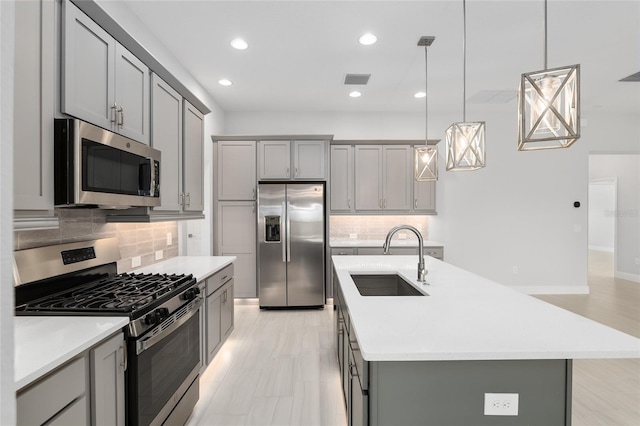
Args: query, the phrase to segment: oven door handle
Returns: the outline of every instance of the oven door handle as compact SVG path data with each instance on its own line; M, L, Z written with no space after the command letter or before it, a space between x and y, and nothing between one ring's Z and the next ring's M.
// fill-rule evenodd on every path
M149 337L136 341L136 354L138 355L151 347L175 331L179 328L194 315L198 313L203 303L202 295L193 300L193 308L187 313L175 321L163 330Z

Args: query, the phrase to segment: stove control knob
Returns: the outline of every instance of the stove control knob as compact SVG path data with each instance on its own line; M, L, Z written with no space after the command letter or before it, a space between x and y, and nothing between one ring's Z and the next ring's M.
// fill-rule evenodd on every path
M145 324L150 325L155 325L162 321L159 313L157 310L146 315L144 319Z
M182 295L182 299L188 301L194 300L200 292L198 288L193 288L185 291Z
M156 314L157 312L160 318L160 321L163 321L168 318L169 314L169 312L168 308L160 308L156 310Z

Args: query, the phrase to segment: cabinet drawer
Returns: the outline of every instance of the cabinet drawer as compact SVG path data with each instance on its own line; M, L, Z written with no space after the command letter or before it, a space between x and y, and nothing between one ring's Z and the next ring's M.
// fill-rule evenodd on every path
M86 397L82 397L73 403L57 416L48 423L47 426L58 426L81 425L87 423L87 406Z
M431 256L440 260L443 260L443 247L424 247L424 255L426 255Z
M355 249L353 248L332 248L331 250L331 254L332 256L339 255L354 255L355 253Z
M210 295L233 277L234 273L234 265L230 264L210 277L206 279L207 286L206 290L207 296Z
M21 425L38 425L42 424L50 419L68 405L78 398L84 396L87 382L86 375L86 356L72 362L56 371L17 396L17 423ZM84 399L86 411L86 400Z

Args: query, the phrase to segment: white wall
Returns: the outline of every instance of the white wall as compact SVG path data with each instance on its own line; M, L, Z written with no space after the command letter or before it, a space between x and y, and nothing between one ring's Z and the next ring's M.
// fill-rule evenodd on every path
M601 148L628 150L640 139L637 117L625 117L600 111L589 119L588 126L582 129L582 138L569 149L523 152L516 151L516 105L514 100L508 104L486 108L476 105L467 115L468 120L485 120L487 124L487 168L472 172L444 172L444 141L440 143L440 179L437 185L437 215L430 219L429 238L445 243L447 261L486 277L531 293L587 293L587 227L588 151ZM382 113L322 113L228 112L225 123L226 134L266 134L317 133L334 134L336 139L424 139L424 114ZM459 116L430 114L430 138L444 138L444 131L452 122L460 120ZM574 208L573 201L581 201L582 207Z
M13 94L14 68L14 1L0 1L0 162L0 285L0 424L5 425L15 424L15 401L13 333L13 318L14 306L12 280L13 234Z
M615 229L614 212L616 208L616 195L617 187L616 182L590 182L589 187L588 227L589 231L588 238L588 246L590 250L598 250L610 252L614 252L614 237Z
M593 180L615 177L618 183L617 204L614 214L617 221L614 276L621 278L640 282L640 147L637 143L640 139L636 136L636 151L619 154L595 154L589 156L589 178Z
M220 134L224 132L224 125L225 113L182 64L174 56L147 28L143 22L125 5L120 2L107 0L96 0L97 4L101 7L144 47L166 68L209 108L212 112L205 116L204 129L205 140L204 145L204 163L205 219L179 223L180 254L205 255L212 255L212 232L211 221L213 216L212 211L212 204L213 146L210 136L214 134ZM187 242L187 237L189 233L200 235L196 244L192 241Z

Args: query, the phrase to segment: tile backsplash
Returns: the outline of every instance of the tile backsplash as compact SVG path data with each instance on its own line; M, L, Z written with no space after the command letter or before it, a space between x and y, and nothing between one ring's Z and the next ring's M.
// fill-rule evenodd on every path
M384 240L389 230L397 225L404 224L411 225L417 228L421 233L424 239L428 240L428 216L424 215L380 216L370 215L355 216L349 215L347 216L335 215L330 217L330 239L350 239L351 234L356 234L356 238L360 240Z
M146 266L178 255L178 227L177 222L141 223L106 223L106 216L108 211L97 209L55 209L60 221L59 229L14 232L14 250L18 250L72 242L114 237L118 238L121 255L121 259L118 263L118 272L127 272L131 270L131 259L137 256L141 257L141 266ZM155 261L155 253L162 250L163 256L162 260ZM171 233L172 245L167 245L167 233Z

